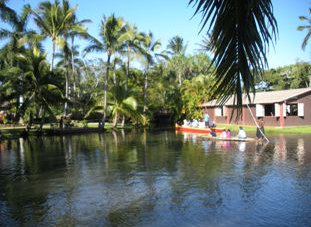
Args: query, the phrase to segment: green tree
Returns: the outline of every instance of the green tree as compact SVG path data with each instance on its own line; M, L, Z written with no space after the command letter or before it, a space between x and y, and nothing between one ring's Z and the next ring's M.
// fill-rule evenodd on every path
M174 36L174 37L170 39L168 44L167 47L167 49L169 50L168 54L169 53L172 55L184 55L187 47L187 45L184 45L184 41L182 37L178 36Z
M130 70L130 63L135 53L136 54L141 54L141 42L144 38L144 36L143 34L138 32L137 28L128 23L126 27L125 41L123 46L121 50L121 54L125 55L127 59L126 66L126 70L125 87L126 91L128 86L128 81Z
M52 41L52 51L51 68L52 71L54 67L54 60L55 56L56 46L63 47L65 42L65 40L63 36L68 29L68 25L72 19L77 8L64 7L69 1L63 0L63 8L59 1L55 0L54 3L48 2L50 1L41 2L37 10L31 10L34 16L34 20L37 25L41 31L44 37L50 37Z
M106 18L105 16L101 23L100 35L101 41L92 36L91 40L91 44L84 49L86 53L94 51L99 52L107 52L107 64L105 77L104 84L104 109L103 116L102 120L99 125L100 127L104 127L107 115L107 100L108 82L108 78L111 65L111 59L112 55L121 50L123 44L124 44L126 37L126 25L124 21L121 17L116 17L113 15Z
M288 89L305 88L310 86L311 65L309 63L303 62L298 62L298 63L281 67L274 69L269 70L264 73L261 81L258 80L257 83L262 82L266 83L265 84L265 90L283 90ZM258 88L260 91L260 86Z
M210 76L200 75L198 76L193 78L189 80L185 80L182 86L181 87L182 109L182 113L184 114L187 119L197 119L202 118L202 111L200 107L199 106L204 102L209 100L211 95L209 87L214 86L214 78Z
M145 35L145 36L142 42L142 48L141 50L143 58L144 72L144 84L143 88L144 98L143 111L145 119L146 120L147 103L148 85L148 81L149 81L148 77L151 72L150 71L150 67L154 65L159 58L163 58L167 59L166 53L162 52L158 52L159 48L161 47L161 43L160 40L155 40L153 35L150 31L149 34Z
M90 37L84 24L92 21L86 20L78 21L75 10L73 10L74 8L70 6L68 0L64 0L62 6L62 10L63 12L67 12L71 11L73 12L71 16L70 15L70 19L65 21L66 25L66 27L64 30L64 35L65 43L63 47L63 52L67 55L71 55L63 59L68 60L68 62L66 62L65 91L65 96L67 100L69 97L70 77L74 85L73 88L73 92L75 92L75 69L74 54L73 50L74 46L74 41L76 37L82 38L86 39ZM67 115L68 111L68 102L65 102L64 109L64 114Z
M30 36L30 33L35 33L27 29L27 24L29 16L30 10L28 5L24 6L22 11L20 15L16 13L13 9L10 8L5 5L5 1L0 1L0 11L1 19L9 25L9 28L1 28L0 33L0 39L3 40L8 40L8 41L1 50L2 60L1 58L2 64L2 68L7 67L18 67L18 63L16 59L16 54L21 53L25 51L25 47L21 44L21 40L26 36ZM15 84L14 88L16 88L16 92L14 92L16 100L16 121L22 120L19 115L20 111L19 110L21 106L20 102L24 101L23 100L22 91L21 89L23 84L19 85ZM14 76L19 76L21 80L15 80L14 83L18 81L22 83L22 74L18 74ZM22 73L19 70L18 73Z
M110 94L109 92L110 97L108 103L108 112L111 113L111 114L113 118L113 122L112 126L115 127L117 126L117 123L120 116L121 115L129 117L134 121L137 122L142 122L142 118L141 115L137 109L138 104L134 96L128 96L124 86L122 85L117 84L112 87ZM105 110L105 105L104 98L99 96L96 103L90 110L87 114L86 117L95 111L101 111Z
M37 109L37 115L42 117L41 128L42 126L45 114L47 111L53 118L54 116L51 105L56 105L64 99L60 88L61 78L53 74L49 69L49 65L46 60L46 56L40 52L40 50L36 48L26 51L22 54L17 54L17 60L20 64L20 68L15 67L17 71L20 70L23 72L23 87L22 85L23 90L24 100L21 104L19 111L19 115L23 116L28 109L32 107ZM11 73L7 72L6 73L7 76L11 77L11 81L13 81L14 75L12 70Z
M187 75L191 74L192 66L190 59L188 58L184 55L174 55L168 62L168 69L172 71L176 76L176 78L178 86L181 86L183 82L184 79L186 79Z

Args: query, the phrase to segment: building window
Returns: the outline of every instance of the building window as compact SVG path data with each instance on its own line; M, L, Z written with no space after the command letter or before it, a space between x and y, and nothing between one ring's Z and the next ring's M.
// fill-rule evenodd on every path
M222 105L221 107L217 107L215 110L215 116L224 116L224 108Z
M265 116L275 116L275 105L273 104L267 104L265 105L264 106L264 112Z
M286 107L286 115L289 116L298 116L298 104L287 104Z

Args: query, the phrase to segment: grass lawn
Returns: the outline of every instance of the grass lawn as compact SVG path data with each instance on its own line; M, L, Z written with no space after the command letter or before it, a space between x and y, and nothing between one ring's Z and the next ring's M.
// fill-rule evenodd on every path
M311 134L311 125L307 126L292 126L283 128L277 127L273 127L265 126L265 131L266 133L285 134ZM239 125L235 125L229 124L231 125L223 124L218 124L217 127L219 127L229 129L236 132L239 130ZM247 132L256 132L256 126L243 126L244 130Z

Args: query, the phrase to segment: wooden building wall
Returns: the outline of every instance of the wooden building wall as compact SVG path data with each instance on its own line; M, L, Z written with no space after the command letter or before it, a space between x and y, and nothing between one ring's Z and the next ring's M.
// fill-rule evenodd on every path
M247 106L243 106L241 118L236 118L236 111L234 111L234 106L226 106L224 110L225 116L216 116L215 111L216 107L207 107L206 109L210 117L214 122L219 123L226 124L249 125L255 125L254 121L251 115ZM311 125L311 92L305 94L300 96L296 99L289 100L286 102L293 103L304 103L304 117L294 116L287 116L284 118L285 126L296 126ZM281 122L280 121L280 117L270 116L263 117L266 126L271 126L280 127ZM256 106L254 105L250 105L250 109L256 119Z

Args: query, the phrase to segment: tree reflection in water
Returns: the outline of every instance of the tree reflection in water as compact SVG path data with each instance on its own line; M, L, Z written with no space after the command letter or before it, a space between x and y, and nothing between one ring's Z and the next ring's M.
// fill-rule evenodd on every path
M303 225L310 223L311 201L311 140L306 136L290 136L278 135L272 138L270 144L211 141L204 137L187 134L176 134L170 131L144 131L135 132L117 131L109 133L53 137L41 137L0 142L0 225L117 225L144 226L152 224L157 226L200 225L207 223L211 225L260 225L289 224Z

